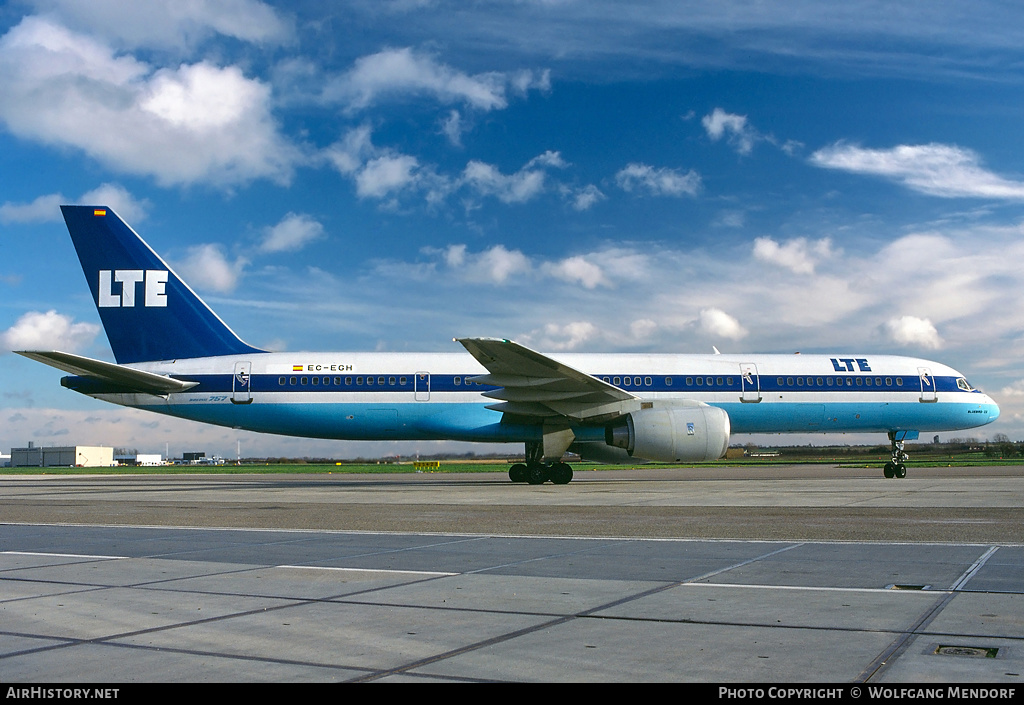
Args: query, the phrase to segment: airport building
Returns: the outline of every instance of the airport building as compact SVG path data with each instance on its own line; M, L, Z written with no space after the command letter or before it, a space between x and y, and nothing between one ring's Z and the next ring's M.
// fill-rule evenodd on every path
M107 467L115 465L112 447L82 446L64 446L36 447L31 442L27 448L11 448L11 467Z

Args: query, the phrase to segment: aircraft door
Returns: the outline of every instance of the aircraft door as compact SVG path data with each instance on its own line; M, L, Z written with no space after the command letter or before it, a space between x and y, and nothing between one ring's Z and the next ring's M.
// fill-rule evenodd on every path
M414 397L415 401L429 401L430 395L430 376L428 372L417 372L414 377Z
M752 363L740 363L741 391L740 401L744 403L756 403L761 401L761 395L759 387L759 379L756 364Z
M236 362L234 366L234 372L232 378L232 393L231 402L234 404L250 404L253 400L251 393L251 362Z
M921 393L919 401L927 403L937 402L937 393L935 380L931 373L930 368L922 367L918 367L919 375Z

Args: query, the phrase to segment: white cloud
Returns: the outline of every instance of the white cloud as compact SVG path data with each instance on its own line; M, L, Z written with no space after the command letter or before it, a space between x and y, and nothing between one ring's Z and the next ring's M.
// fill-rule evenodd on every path
M781 266L798 274L813 274L817 261L834 256L829 237L814 242L810 242L804 238L796 238L781 245L769 236L755 238L753 253L755 258L761 261Z
M947 198L961 197L1024 200L1024 182L1006 179L983 168L980 157L973 151L954 146L933 143L925 145L901 145L888 149L867 149L842 142L816 151L810 158L811 163L821 167L888 178L920 193Z
M342 139L324 150L323 155L341 174L351 178L355 182L357 195L361 198L392 199L411 193L423 193L428 204L439 203L459 186L453 180L435 173L431 167L421 165L415 157L384 148L378 148L372 143L371 128L366 124L348 131Z
M415 157L392 150L375 146L371 138L371 128L366 124L351 130L340 140L323 151L323 155L339 172L355 181L357 193L361 198L396 198L412 193L423 193L428 204L438 204L452 194L465 189L478 196L492 196L507 204L525 203L547 191L548 169L563 169L568 166L559 152L549 150L531 159L515 173L505 174L496 166L477 160L470 160L459 176L451 177L437 173L433 166L421 164ZM577 199L581 207L587 207L604 196L595 189L586 189ZM557 187L563 195L572 192L566 187Z
M324 154L340 173L350 175L357 171L367 159L377 151L371 140L371 127L365 124L349 130L342 139L324 150Z
M610 284L601 267L582 256L575 256L553 263L549 263L544 266L545 273L561 281L578 282L588 289L593 289L598 286L606 286Z
M1009 385L1002 388L1000 391L1000 396L1020 397L1024 396L1024 379L1018 379Z
M573 190L567 190L571 197L571 204L574 209L578 211L583 211L588 210L597 203L607 198L596 186L591 184L581 189Z
M888 339L901 346L914 346L929 349L938 349L943 346L943 342L939 335L937 330L930 320L906 315L901 317L891 319L884 324L883 329Z
M479 254L469 266L474 270L477 276L499 283L504 283L513 277L526 272L530 270L530 263L527 257L521 252L517 250L509 250L501 245L497 245Z
M544 191L545 171L538 169L533 169L526 167L511 175L502 174L495 166L474 160L467 164L462 176L462 182L468 185L482 195L492 195L505 203L525 203Z
M496 245L478 253L470 252L465 244L453 244L441 250L433 248L424 248L423 252L428 255L438 257L450 273L462 282L506 284L530 273L532 269L531 261L519 250L510 250L501 245ZM381 271L392 271L401 272L400 276L409 276L409 265L403 266L391 262L381 265ZM433 276L433 266L423 269L420 265L417 269L429 277Z
M128 173L151 175L164 185L208 183L227 186L264 177L286 183L302 155L279 135L270 111L270 90L263 82L246 78L237 66L220 67L207 62L183 64L173 69L157 69L130 56L118 55L109 47L41 17L27 17L0 39L0 120L17 136L49 144L74 147L109 166Z
M186 282L198 289L207 289L219 292L230 292L235 288L242 273L249 262L245 257L238 257L232 262L227 259L218 244L202 244L189 248L185 259L176 263L176 268Z
M320 223L307 214L298 214L290 212L276 225L264 229L264 236L259 246L260 250L264 252L278 252L299 250L307 244L324 236L324 228Z
M326 100L346 103L350 109L362 109L384 100L420 95L427 95L442 103L463 103L477 110L488 111L507 108L507 88L512 87L517 93L524 94L531 88L545 90L550 86L549 74L521 71L511 75L497 72L484 73L471 76L438 61L432 56L415 52L412 48L389 49L357 59L351 71L330 82L323 92Z
M132 196L125 188L117 184L105 183L95 189L85 193L77 199L67 199L60 193L43 195L26 204L19 204L8 202L0 206L0 222L9 223L26 223L61 222L60 205L78 204L105 205L110 207L128 222L135 223L143 221L146 217L151 204L146 198L140 201Z
M653 336L658 328L658 324L654 321L650 319L641 319L632 322L630 325L630 332L633 338L637 340L644 340Z
M153 0L135 3L125 3L120 0L91 0L87 4L75 0L34 0L37 8L57 15L68 25L105 37L125 48L189 48L215 33L243 41L263 44L287 41L292 35L291 25L265 3L254 0Z
M701 178L699 174L692 170L684 174L677 170L666 168L656 168L642 163L631 163L616 174L616 181L620 188L628 192L641 191L657 196L670 196L695 195L701 190Z
M357 194L361 197L382 198L393 192L400 191L416 183L416 171L418 167L418 162L416 158L408 155L385 155L367 161L357 173L356 178Z
M599 328L589 321L574 321L563 325L552 323L547 324L541 328L519 336L520 341L525 345L539 350L566 351L577 349L599 336Z
M45 313L37 312L28 312L21 316L12 327L0 334L0 344L4 350L60 350L66 352L78 352L91 344L100 331L100 326L88 323L74 323L71 317L50 310Z
M7 223L28 223L59 222L61 218L61 212L59 206L68 202L61 194L48 194L38 197L30 203L17 203L7 202L0 206L0 222Z
M441 121L441 133L448 137L450 143L455 146L462 147L461 137L465 128L465 124L459 111L453 109L446 118Z
M748 331L742 327L737 319L718 308L707 308L700 311L699 316L699 323L701 331L710 336L722 337L732 340L738 340L748 336Z
M741 154L749 154L758 135L748 126L746 116L728 113L720 108L715 108L713 112L702 119L702 124L711 139L717 141L727 135L728 142Z

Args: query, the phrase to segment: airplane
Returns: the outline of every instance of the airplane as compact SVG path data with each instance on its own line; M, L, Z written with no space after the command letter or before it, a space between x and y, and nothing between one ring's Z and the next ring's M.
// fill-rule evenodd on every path
M833 353L819 354L542 354L505 338L458 338L464 353L268 352L244 343L110 206L60 206L116 361L112 363L59 351L16 351L20 354L71 374L60 381L65 388L111 403L232 428L302 437L355 440L444 440L525 444L525 461L509 467L512 482L568 484L573 470L562 458L568 451L597 462L613 463L713 461L724 456L734 433L887 433L892 455L882 471L885 478L906 477L904 441L917 439L919 433L970 429L996 421L1000 407L955 370L937 362L902 356Z

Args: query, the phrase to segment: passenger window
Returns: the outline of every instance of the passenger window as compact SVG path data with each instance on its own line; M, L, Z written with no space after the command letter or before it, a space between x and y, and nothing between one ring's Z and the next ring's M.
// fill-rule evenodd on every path
M672 378L670 377L666 377L665 380L665 386L672 386Z
M613 384L618 385L620 385L620 378L618 377L614 377L613 380Z
M289 384L294 386L296 383L296 377L290 377L289 382Z
M279 385L282 386L285 384L286 378L284 377L279 377Z
M345 385L347 386L351 386L353 381L352 377L346 377L345 380Z
M461 386L461 378L457 376L454 379L454 385L457 386Z
M363 384L363 377L359 376L360 377L356 377L356 385L358 386L362 386Z
M645 386L651 386L652 384L652 378L650 377L646 377L645 376L644 381Z
M858 377L854 379L856 380L856 386L863 386L863 379L864 378Z
M399 378L399 385L404 387L407 383L407 379L404 375Z

